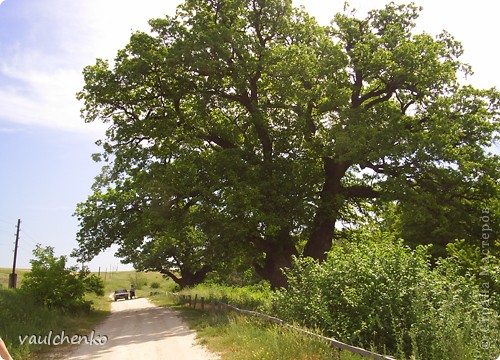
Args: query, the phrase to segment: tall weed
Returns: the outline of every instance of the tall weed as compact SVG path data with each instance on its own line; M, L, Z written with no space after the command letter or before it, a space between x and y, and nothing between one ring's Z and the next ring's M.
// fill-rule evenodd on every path
M199 322L195 326L198 332L213 351L220 353L222 359L241 360L257 359L262 360L333 360L362 360L361 356L333 349L325 341L305 335L295 330L249 317L231 314L208 319L205 325Z
M56 331L64 316L59 309L50 309L44 306L41 306L33 299L20 292L11 290L0 290L0 334L8 346L14 359L22 359L27 358L32 351L40 348L40 346L34 346L27 343L21 344L19 340L19 336L38 334L45 334L52 330Z
M25 337L34 335L44 337L48 335L51 331L55 334L59 333L64 330L66 334L87 334L90 329L107 315L106 311L95 311L90 312L70 313L60 308L50 308L41 304L32 297L28 296L26 292L11 289L5 290L0 290L0 334L6 343L13 358L17 360L37 358L35 354L52 350L49 345L42 345L30 344L29 341L24 340L24 344L20 339L25 339Z

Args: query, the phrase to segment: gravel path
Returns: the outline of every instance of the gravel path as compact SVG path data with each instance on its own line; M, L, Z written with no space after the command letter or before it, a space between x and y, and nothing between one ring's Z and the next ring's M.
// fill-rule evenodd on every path
M145 298L129 300L122 300L112 303L111 314L106 320L95 329L94 344L92 345L82 343L69 357L69 359L78 360L90 359L113 360L139 359L156 360L218 360L217 356L211 354L201 346L196 344L195 332L187 327L175 311L164 307L157 307ZM100 342L105 345L95 345ZM102 336L107 336L107 340Z

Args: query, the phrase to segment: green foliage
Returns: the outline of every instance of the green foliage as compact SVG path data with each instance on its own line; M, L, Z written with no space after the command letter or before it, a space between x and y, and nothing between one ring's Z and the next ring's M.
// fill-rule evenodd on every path
M211 283L206 283L200 284L192 288L183 290L179 293L181 294L194 296L203 297L209 301L209 299L216 299L237 307L252 310L258 310L266 312L270 310L271 306L272 291L269 284L265 282L262 282L258 284L245 286L230 286Z
M481 299L481 289L472 278L462 275L460 267L451 259L443 260L434 268L430 268L428 248L420 246L413 251L386 234L361 235L357 241L345 246L336 245L329 254L327 260L321 264L311 259L296 259L294 268L288 271L289 289L277 292L274 305L278 315L290 321L296 321L313 328L319 327L329 335L342 341L366 348L375 348L382 352L386 350L402 359L413 355L417 359L491 359L499 350L498 342L500 331L498 320L499 309L493 307L498 295L491 291L486 302ZM491 344L489 349L482 348L481 343L487 341ZM489 332L485 331L487 325Z
M286 283L281 268L290 267L292 256L303 255L323 260L335 237L338 222L357 226L369 207L399 201L402 205L397 217L402 231L418 244L441 239L441 251L448 242L475 232L467 223L486 198L499 198L499 158L485 150L499 138L500 93L494 89L480 90L459 84L459 76L471 74L470 68L461 62L462 45L446 32L434 36L414 31L420 9L413 4L399 5L392 3L360 19L348 12L335 15L331 26L322 27L304 11L293 7L291 0L246 1L190 0L179 6L175 15L150 21L151 33L134 32L125 48L119 51L112 65L101 59L84 70L85 86L77 96L83 103L82 115L86 122L101 121L109 125L98 158L106 162L93 187L93 194L75 211L80 223L78 256L87 260L114 244L119 246L118 254L141 270L161 271L185 287L204 280L208 272L230 273L253 265L257 273L277 287Z
M486 189L487 187L478 182L461 183L444 178L435 178L424 196L415 197L410 201L386 204L378 208L382 221L381 228L389 229L405 240L410 246L415 247L420 244L432 244L431 253L435 258L448 256L451 251L462 259L470 270L479 268L480 254L477 245L480 239L486 241L491 253L499 254L499 249L493 245L500 240L499 231L494 231L500 223L500 198L496 194L500 183L492 185L492 194L481 191L477 186ZM492 171L493 178L499 178L500 174ZM446 190L450 188L455 188L458 192L450 192ZM460 240L460 244L455 244L456 240ZM483 216L488 222L482 221ZM482 231L484 226L487 231ZM499 169L498 165L493 165Z
M95 274L91 274L84 277L83 281L85 288L85 292L91 292L97 295L98 296L103 296L105 295L104 290L105 289L104 280Z
M90 303L84 300L85 292L94 292L99 295L103 296L104 286L103 280L95 275L89 275L87 270L78 271L76 267L66 267L67 258L61 255L58 259L54 254L54 249L51 247L42 247L39 243L33 252L35 259L31 260L31 271L25 275L22 283L21 290L38 303L46 306L50 308L58 308L70 311L83 310L90 310Z

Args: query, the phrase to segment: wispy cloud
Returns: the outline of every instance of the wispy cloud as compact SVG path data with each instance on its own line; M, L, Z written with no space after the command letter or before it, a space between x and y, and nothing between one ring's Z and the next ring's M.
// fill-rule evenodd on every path
M4 10L11 20L8 28L4 29L0 26L0 32L6 31L0 49L0 109L1 107L0 120L27 125L33 125L70 130L84 129L79 118L79 105L75 98L76 91L81 85L81 66L78 62L79 56L72 58L72 53L67 51L68 40L67 36L68 30L75 30L76 22L71 23L71 16L67 21L59 12L59 8L54 7L56 0L48 0L47 8L38 6L37 1L18 2L7 0ZM58 9L51 13L50 8ZM68 14L75 12L70 10Z
M172 12L176 4L167 4L162 0L125 1L109 0L104 2L99 0L88 0L84 2L70 2L63 0L46 0L42 4L36 0L26 0L22 2L7 0L0 12L0 110L0 120L26 125L33 125L75 131L97 131L102 133L103 126L85 124L80 118L80 109L83 105L77 101L75 95L83 86L82 70L87 65L94 64L96 57L113 59L118 49L126 45L132 31L148 29L147 19L161 17L168 12ZM2 22L2 17L9 20Z
M0 127L0 134L8 134L17 133L25 130L23 128L15 127Z

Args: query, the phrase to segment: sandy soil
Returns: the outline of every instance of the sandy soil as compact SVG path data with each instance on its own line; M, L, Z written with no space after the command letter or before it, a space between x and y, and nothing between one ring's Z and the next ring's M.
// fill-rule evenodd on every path
M164 307L157 307L146 299L141 298L130 300L122 300L112 303L112 314L100 325L95 330L95 338L106 335L108 339L104 345L95 345L82 344L67 358L75 360L93 359L112 360L140 359L155 360L215 360L219 358L215 355L210 353L201 346L196 344L195 333L186 326L175 311Z

